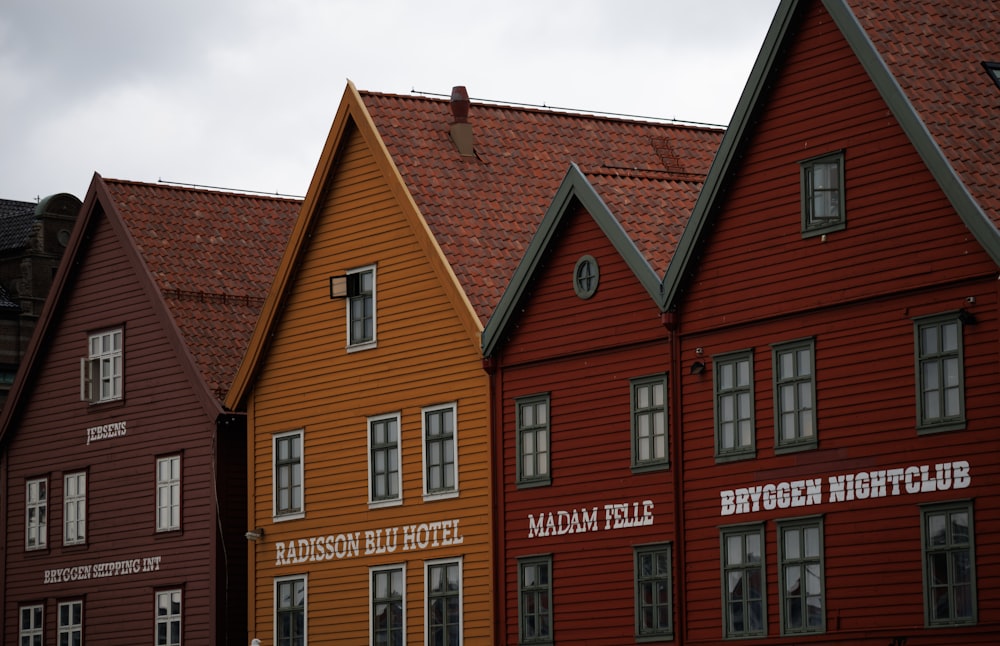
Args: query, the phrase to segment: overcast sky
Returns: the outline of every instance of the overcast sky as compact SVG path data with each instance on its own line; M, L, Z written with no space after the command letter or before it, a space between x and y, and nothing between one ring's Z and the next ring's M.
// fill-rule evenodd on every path
M360 89L392 93L449 94L453 85L466 85L472 98L719 124L728 124L779 0L496 0L492 2L421 0L0 0L0 198L33 201L39 196L68 191L83 199L94 171L106 177L155 182L160 180L302 196L305 192L348 78Z

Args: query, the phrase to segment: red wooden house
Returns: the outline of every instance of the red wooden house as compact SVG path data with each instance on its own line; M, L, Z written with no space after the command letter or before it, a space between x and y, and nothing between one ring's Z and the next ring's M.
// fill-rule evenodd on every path
M482 337L487 370L491 372L497 565L497 639L499 644L621 644L672 639L675 622L673 599L675 489L672 409L666 404L677 377L669 371L671 337L662 324L661 277L692 207L721 135L719 130L664 125L638 149L647 152L643 166L616 167L612 158L602 167L572 165ZM667 148L677 152L668 160L657 153Z
M105 179L95 176L2 418L2 473L0 643L25 645L72 644L246 644L246 452L244 416L226 411L221 405L248 340L299 205L298 201Z
M1000 38L992 2L965 0L916 4L894 0L789 0L782 3L663 285L680 345L671 370L679 376L681 453L674 461L684 484L678 559L685 563L680 639L689 645L748 638L758 643L889 644L995 644L1000 627L1000 454L1000 292L997 281L1000 265Z

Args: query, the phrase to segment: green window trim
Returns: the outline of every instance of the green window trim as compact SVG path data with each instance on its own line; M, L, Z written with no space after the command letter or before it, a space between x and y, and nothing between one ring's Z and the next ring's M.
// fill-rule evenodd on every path
M668 640L673 638L672 562L672 547L670 543L634 546L635 619L635 631L636 641L643 642Z
M765 539L763 522L723 527L720 531L720 552L723 614L722 629L724 638L764 637L767 633L767 607Z
M631 414L631 424L632 470L638 472L669 467L669 450L667 393L667 375L657 375L632 380L630 384Z
M924 433L965 429L966 423L964 372L963 325L965 317L961 310L914 319L916 403L916 426L919 433Z
M837 151L800 162L801 222L801 231L803 238L820 235L844 229L846 224L844 164L844 151Z
M971 499L944 503L921 504L921 546L922 550L925 623L929 627L977 624L977 592L973 504Z
M518 637L520 645L543 646L551 646L554 642L552 595L552 555L537 555L517 559L518 569Z
M823 519L819 516L782 520L777 522L778 544L779 590L780 597L779 606L781 634L785 635L822 633L826 631L825 570L823 559Z
M772 345L772 366L774 402L775 454L816 448L818 442L816 405L815 344L813 338Z
M516 485L521 486L542 486L551 484L551 447L550 398L548 394L519 398L515 400L517 459Z
M715 410L715 457L717 462L754 458L756 454L755 439L754 388L753 351L747 350L713 357L714 406Z

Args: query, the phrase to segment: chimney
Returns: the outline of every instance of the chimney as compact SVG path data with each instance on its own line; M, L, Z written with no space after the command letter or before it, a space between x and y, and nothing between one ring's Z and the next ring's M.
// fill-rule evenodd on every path
M450 136L461 156L474 156L473 137L472 127L468 120L468 115L470 107L470 100L465 86L454 86L452 92L450 102L450 106L453 118L450 128Z

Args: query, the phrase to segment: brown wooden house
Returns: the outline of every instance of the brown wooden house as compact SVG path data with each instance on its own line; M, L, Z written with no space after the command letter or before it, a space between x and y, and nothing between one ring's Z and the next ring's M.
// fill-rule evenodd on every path
M679 375L681 452L676 461L684 487L678 557L687 565L682 590L683 642L700 645L742 639L771 644L995 644L1000 627L1000 454L1000 190L1000 39L993 2L966 0L915 4L898 0L787 0L782 2L666 278L663 291L680 341L672 372Z
M245 644L245 422L243 416L226 411L221 404L243 352L300 203L290 200L105 179L95 175L54 285L2 418L2 474L0 641L9 644Z
M672 640L677 620L674 603L677 487L673 465L677 457L676 412L670 402L679 377L671 371L673 337L664 325L661 279L692 208L721 135L721 130L664 125L656 135L685 159L683 166L657 162L655 152L640 170L572 166L483 335L483 349L492 383L498 607L498 644L582 643L616 645Z

